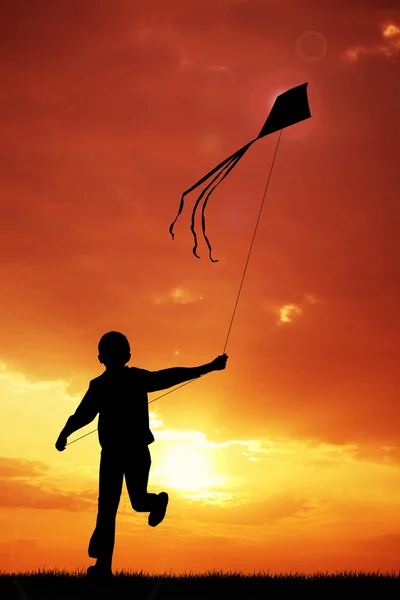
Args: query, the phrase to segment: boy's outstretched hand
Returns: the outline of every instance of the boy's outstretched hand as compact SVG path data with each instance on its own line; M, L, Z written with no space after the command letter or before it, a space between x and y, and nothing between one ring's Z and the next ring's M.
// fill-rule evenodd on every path
M222 370L226 368L226 365L228 357L226 354L223 354L214 359L211 364L213 365L214 370Z
M55 446L57 450L61 452L61 451L65 450L65 449L67 442L67 437L63 435L60 434L60 435L57 440Z

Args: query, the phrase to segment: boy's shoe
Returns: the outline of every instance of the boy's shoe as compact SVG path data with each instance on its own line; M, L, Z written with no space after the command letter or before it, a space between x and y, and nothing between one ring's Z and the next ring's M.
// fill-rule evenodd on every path
M87 577L90 579L110 579L113 577L112 572L112 570L110 569L101 568L96 565L93 565L88 567L87 572Z
M148 524L153 527L154 527L161 523L165 516L169 498L168 494L166 492L162 492L158 494L157 506L150 513L148 519Z

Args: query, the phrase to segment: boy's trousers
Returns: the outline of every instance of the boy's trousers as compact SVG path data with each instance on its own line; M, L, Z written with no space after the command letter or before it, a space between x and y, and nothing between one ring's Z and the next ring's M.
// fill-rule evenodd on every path
M112 562L115 539L116 517L121 495L124 475L129 498L133 509L138 512L150 512L156 506L157 494L147 493L147 489L151 460L150 452L147 444L139 447L125 451L102 448L99 471L99 485L98 510L96 526L89 543L88 552L90 557Z

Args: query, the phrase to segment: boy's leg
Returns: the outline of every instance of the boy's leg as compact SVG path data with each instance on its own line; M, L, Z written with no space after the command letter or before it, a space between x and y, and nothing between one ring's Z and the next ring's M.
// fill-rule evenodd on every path
M132 507L136 512L149 512L148 524L153 527L157 526L164 519L169 499L167 493L163 492L159 494L149 493L147 491L148 480L151 463L151 458L148 445L137 450L127 459L125 467L125 480Z
M158 494L148 493L147 489L151 460L150 452L148 446L137 448L126 460L125 469L125 477L126 485L132 507L136 512L150 512L158 505Z
M117 455L103 449L101 455L99 473L99 486L98 509L96 527L90 540L88 551L89 556L93 558L97 558L97 566L105 570L111 570L113 550L114 550L116 517L121 495L123 480L123 465L121 460Z

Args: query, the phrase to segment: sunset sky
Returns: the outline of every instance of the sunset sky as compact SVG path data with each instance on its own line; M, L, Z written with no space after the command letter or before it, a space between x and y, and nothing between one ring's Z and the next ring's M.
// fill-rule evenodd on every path
M200 235L199 260L193 256L190 217L196 193L188 197L172 241L168 228L175 217L182 193L221 161L258 134L278 94L306 81L312 118L284 130L227 349L227 370L210 374L149 405L154 436L149 491L167 491L171 498L166 520L154 530L147 526L147 515L132 512L124 484L117 525L113 568L177 573L215 569L272 572L399 569L400 551L399 187L400 8L397 0L60 0L8 0L0 16L0 570L17 572L44 567L73 570L93 564L86 551L96 520L100 446L95 432L58 453L53 444L86 391L90 380L104 372L97 359L97 342L107 330L123 331L131 343L131 365L151 370L208 363L222 352L278 136L274 134L256 143L212 196L207 207L207 231L218 263L212 264ZM97 429L97 419L67 441Z

